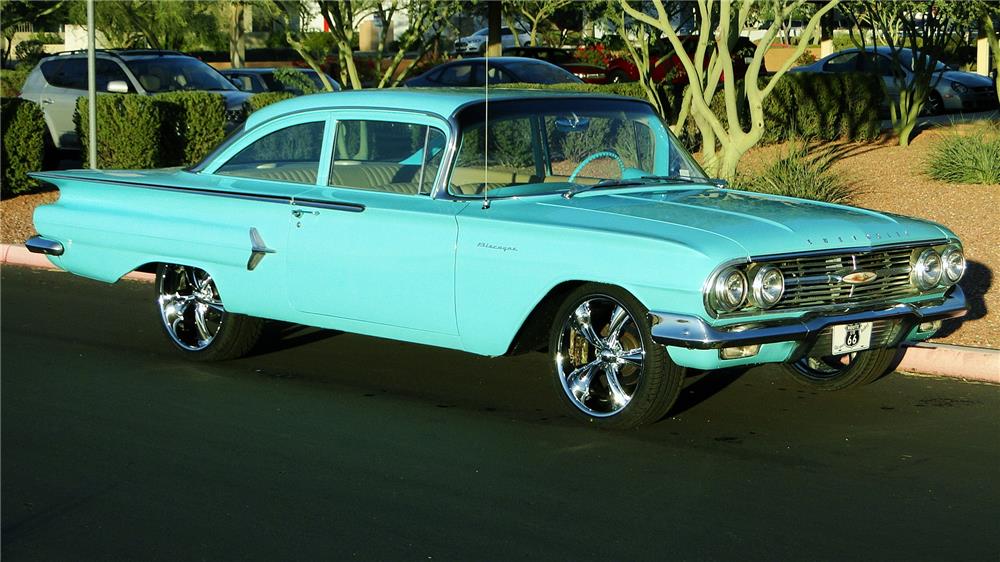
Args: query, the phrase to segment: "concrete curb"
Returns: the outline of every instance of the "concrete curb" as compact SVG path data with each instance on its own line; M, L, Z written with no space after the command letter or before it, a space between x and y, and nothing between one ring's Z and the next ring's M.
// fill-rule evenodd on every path
M930 343L922 343L917 345L907 347L901 360L896 369L900 371L979 381L1000 384L1000 350ZM15 265L58 270L44 255L31 253L23 245L0 244L1 263L7 265ZM125 276L126 279L148 282L153 282L154 274L133 272Z

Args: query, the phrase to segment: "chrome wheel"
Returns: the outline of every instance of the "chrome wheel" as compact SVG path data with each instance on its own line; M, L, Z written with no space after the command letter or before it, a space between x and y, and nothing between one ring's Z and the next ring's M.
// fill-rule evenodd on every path
M212 344L226 319L227 315L215 284L210 274L200 269L178 265L169 265L163 269L157 283L158 303L161 317L167 333L176 344L185 350L198 351L205 349Z
M574 406L589 416L608 417L619 413L630 403L642 379L646 354L640 327L624 306L613 298L601 295L592 295L578 304L563 321L554 358L556 370L564 392Z

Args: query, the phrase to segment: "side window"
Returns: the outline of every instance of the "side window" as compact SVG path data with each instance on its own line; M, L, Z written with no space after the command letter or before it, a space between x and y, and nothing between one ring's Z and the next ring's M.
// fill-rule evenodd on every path
M824 64L823 70L827 72L852 72L856 70L858 53L856 52L852 52L832 58Z
M96 89L98 92L107 91L108 83L112 81L124 81L128 86L128 92L134 92L133 86L122 69L116 62L106 59L97 58L95 62L96 78Z
M472 67L468 64L457 64L443 69L437 77L437 81L445 85L454 86L464 86L469 85L472 73Z
M429 194L441 163L445 141L445 136L440 130L423 125L385 121L365 120L344 120L337 122L333 151L330 185L334 186L406 194Z
M86 60L78 58L70 58L63 60L50 61L43 65L42 71L48 83L55 87L84 90L87 90L87 73Z
M312 184L316 182L319 163L322 151L323 136L325 125L325 121L314 121L290 126L271 133L255 141L243 149L222 166L216 170L216 174L307 184Z

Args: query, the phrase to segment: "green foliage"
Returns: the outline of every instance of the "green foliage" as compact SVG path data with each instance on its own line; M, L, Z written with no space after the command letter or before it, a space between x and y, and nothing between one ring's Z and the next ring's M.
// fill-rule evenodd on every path
M295 97L294 93L288 92L264 92L251 95L246 103L251 112L258 110L269 105Z
M35 103L18 98L1 98L0 103L0 121L2 144L2 197L31 192L38 188L38 182L27 176L28 172L41 170L45 151L45 123L41 108Z
M205 92L186 91L157 94L154 98L160 107L162 140L161 165L191 165L200 161L212 151L225 137L226 115L226 105L223 95Z
M802 143L775 161L759 174L751 176L741 175L733 183L733 188L743 190L836 203L846 203L850 201L853 191L831 168L833 156L828 152L815 155L810 153L806 144Z
M129 94L102 94L97 97L97 151L98 167L114 169L139 169L156 168L165 165L161 148L161 104L154 97ZM81 141L85 167L89 165L86 159L88 154L88 105L86 96L77 99L75 120Z
M877 76L864 74L848 74L790 73L782 77L772 92L762 103L766 127L760 144L771 144L795 139L814 140L871 140L879 137L881 133L879 110L884 94L882 82ZM696 150L701 142L693 117L689 117L680 135L682 142L692 150ZM750 116L746 98L742 93L742 86L738 85L737 99L740 122L744 130L748 130ZM710 106L716 116L725 122L726 116L724 93L720 90L714 97Z
M19 61L20 65L31 67L35 66L46 54L44 50L44 46L42 42L35 39L31 39L20 42L14 47L15 57Z
M932 178L950 183L964 183L994 185L1000 185L1000 126L992 124L983 126L965 134L955 132L940 140L931 151L926 164L926 173Z
M0 70L0 96L7 97L17 97L28 75L32 69L32 66L20 65L15 69L4 69Z
M274 78L287 90L297 90L305 94L309 94L316 93L320 91L309 77L304 73L288 67L283 67L274 70Z

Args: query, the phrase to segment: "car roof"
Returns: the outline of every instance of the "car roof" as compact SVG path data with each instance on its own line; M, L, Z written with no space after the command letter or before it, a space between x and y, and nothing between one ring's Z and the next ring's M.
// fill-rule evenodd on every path
M487 95L483 88L384 88L322 93L301 96L266 106L252 113L245 122L245 129L249 130L275 118L290 114L313 110L348 108L365 110L384 109L415 109L447 120L460 108L473 103L486 101ZM555 92L550 90L491 88L488 95L491 101L531 99L572 98L616 99L647 103L639 99L613 95L566 91Z
M229 73L258 74L263 74L272 73L281 68L286 68L294 71L303 72L315 72L312 68L289 67L251 67L231 68L219 70L219 72L224 74Z

